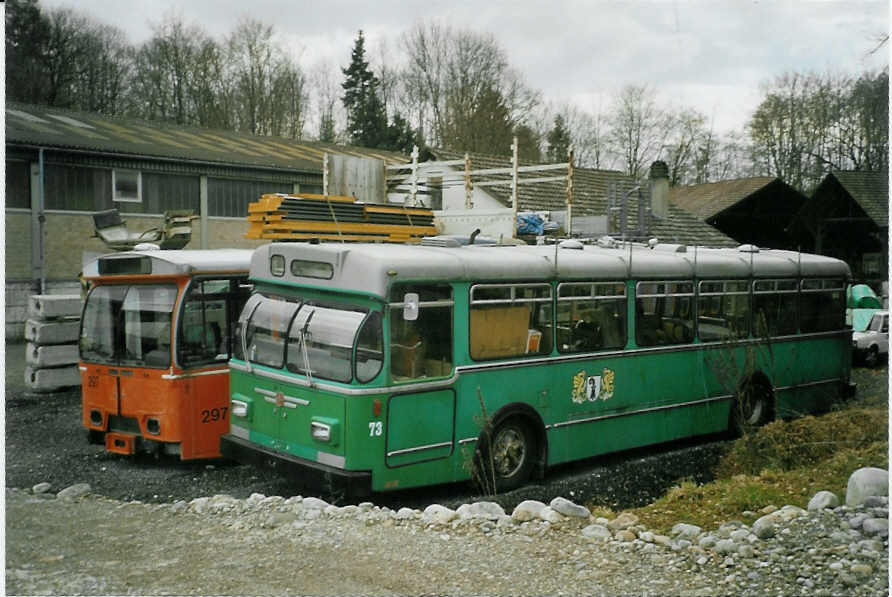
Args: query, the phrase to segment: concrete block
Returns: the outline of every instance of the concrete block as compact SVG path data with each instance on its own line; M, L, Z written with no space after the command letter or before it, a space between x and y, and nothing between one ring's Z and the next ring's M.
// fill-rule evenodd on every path
M80 316L82 303L80 295L73 294L63 295L52 295L44 294L42 295L33 295L29 297L28 308L28 313L30 318L42 320Z
M36 369L68 365L77 364L79 359L78 344L40 345L28 342L25 349L26 363Z
M25 324L24 333L25 339L39 345L50 345L72 343L78 342L79 326L79 319L65 319L50 321L42 321L34 319L28 319Z
M28 366L25 367L25 382L28 389L35 392L51 392L70 387L80 386L81 382L81 376L77 365L54 368L46 368L38 369Z

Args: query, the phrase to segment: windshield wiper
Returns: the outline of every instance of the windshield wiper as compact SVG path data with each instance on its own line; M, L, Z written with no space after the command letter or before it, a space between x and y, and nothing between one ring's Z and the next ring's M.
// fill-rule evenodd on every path
M304 370L309 382L309 386L313 387L314 383L310 367L307 346L307 337L309 325L316 311L315 309L311 311L299 333L300 342L303 362L304 362Z

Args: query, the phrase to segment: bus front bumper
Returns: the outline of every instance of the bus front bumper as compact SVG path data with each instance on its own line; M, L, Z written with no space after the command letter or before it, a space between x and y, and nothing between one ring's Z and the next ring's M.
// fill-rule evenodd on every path
M371 495L371 471L349 471L279 452L229 434L223 434L220 441L220 450L223 457L240 463L278 471L295 480L303 487L321 490L329 494L356 497Z

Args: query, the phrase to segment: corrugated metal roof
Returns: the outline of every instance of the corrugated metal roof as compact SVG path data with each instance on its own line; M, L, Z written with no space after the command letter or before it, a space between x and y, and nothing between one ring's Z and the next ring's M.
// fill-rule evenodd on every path
M752 177L694 185L674 187L669 190L669 201L704 221L734 205L779 179L771 177Z
M830 174L835 177L841 185L866 213L878 226L883 227L888 225L888 207L889 201L888 178L888 172L844 171L834 171Z
M595 215L607 215L607 191L610 184L615 183L620 193L633 189L637 183L620 171L583 168L574 168L573 181L573 214L578 216ZM718 230L670 203L668 207L668 217L664 219L652 218L650 236L655 236L662 241L720 247L732 247L740 244ZM518 203L520 211L560 211L566 209L566 182L532 183L518 186ZM471 170L510 166L510 158L471 154ZM487 187L485 191L506 205L511 205L510 187ZM627 213L628 229L634 231L637 227L637 203L631 201ZM433 152L438 160L463 159L464 154L435 148ZM536 177L546 175L560 175L561 170L542 173L527 173L526 177Z
M390 164L407 162L409 158L397 152L276 137L266 137L221 130L207 129L73 111L56 108L9 102L6 106L6 146L34 146L64 150L72 150L143 158L150 157L245 167L250 166L302 172L321 172L324 152L351 156L379 158Z

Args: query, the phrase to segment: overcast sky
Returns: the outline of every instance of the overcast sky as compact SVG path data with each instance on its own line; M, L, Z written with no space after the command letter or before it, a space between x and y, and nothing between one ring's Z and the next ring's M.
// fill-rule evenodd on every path
M761 99L759 84L787 71L856 73L888 65L889 47L870 55L878 36L889 31L889 0L790 1L780 0L547 1L455 0L436 1L380 0L356 2L340 0L39 0L43 7L67 6L124 30L135 45L151 37L152 27L169 14L179 14L187 24L197 24L218 40L230 33L243 16L272 25L280 40L298 54L300 64L308 70L323 60L333 68L347 66L357 30L365 31L367 53L376 54L383 43L396 62L400 35L418 22L434 20L454 27L491 33L506 52L511 66L521 72L528 85L542 92L547 101L570 102L591 113L604 109L613 94L625 84L651 84L664 102L698 109L712 119L717 131L740 130Z

